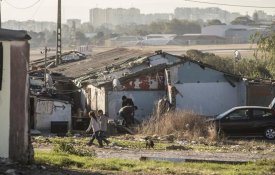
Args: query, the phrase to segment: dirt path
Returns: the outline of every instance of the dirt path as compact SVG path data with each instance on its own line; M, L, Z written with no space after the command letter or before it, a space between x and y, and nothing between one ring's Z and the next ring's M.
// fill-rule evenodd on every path
M260 154L256 152L243 153L237 152L232 152L228 153L222 152L203 152L187 150L180 150L182 151L174 150L161 150L163 151L157 150L146 150L142 149L142 150L131 149L111 147L109 148L98 148L94 147L98 158L115 158L131 160L139 160L141 156L142 157L156 157L160 158L179 159L193 159L200 160L223 161L253 161L261 159L275 159L274 155L266 154ZM35 150L45 151L49 151L52 149L50 148L37 148Z
M119 158L124 159L139 160L140 157L157 157L166 158L187 159L192 159L207 160L228 161L251 161L261 159L270 159L275 157L271 155L266 155L255 153L219 153L215 152L215 153L206 152L184 151L175 151L171 150L167 151L142 150L127 150L105 149L97 149L96 153L99 158Z

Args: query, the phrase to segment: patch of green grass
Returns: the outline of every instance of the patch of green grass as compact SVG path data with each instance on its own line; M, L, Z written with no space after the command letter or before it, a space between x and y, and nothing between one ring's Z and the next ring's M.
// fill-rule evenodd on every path
M80 156L96 156L95 150L89 147L87 148L88 147L78 146L74 146L73 144L64 142L60 142L60 143L55 144L53 150L55 152L61 152L65 153L72 154Z
M265 160L243 164L230 165L228 164L206 163L177 163L162 161L145 161L147 162L131 160L113 159L103 159L92 157L72 155L65 153L56 153L37 151L35 154L35 159L36 163L43 164L47 164L73 169L78 169L84 171L92 170L95 171L103 171L126 172L138 172L160 174L182 174L186 173L197 174L223 174L227 175L240 174L252 174L254 175L271 174L275 171L275 160Z
M62 147L71 146L69 147L78 146L82 147L86 145L89 140L89 138L83 138L63 137L42 137L38 136L40 137L33 137L33 142L34 142L39 145L39 144L43 144L47 143L51 145L57 145ZM145 142L143 141L129 140L125 140L114 138L112 138L108 139L116 145L122 147L134 149L145 149ZM157 150L164 150L168 147L172 145L179 145L174 143L169 143L159 142L155 141L155 145L154 149ZM97 144L97 140L93 143ZM186 146L185 146L188 150L190 148Z
M158 141L155 141L155 145L154 150L165 150L169 147L174 145L175 147L179 146L183 147L183 150L192 150L202 152L250 152L266 154L275 154L275 146L274 141L259 140L227 140L223 142L199 142L195 144L188 143L181 146L181 145L174 143L170 143ZM69 144L76 148L86 148L86 145L89 140L89 137L81 137L77 138L69 137L43 137L39 136L37 137L33 137L33 143L34 147L38 147L41 145L49 146L60 145L64 144L69 145ZM118 146L119 146L131 149L145 149L145 142L143 141L130 140L126 140L122 138L117 138L113 137L108 139ZM97 140L93 143L97 144Z

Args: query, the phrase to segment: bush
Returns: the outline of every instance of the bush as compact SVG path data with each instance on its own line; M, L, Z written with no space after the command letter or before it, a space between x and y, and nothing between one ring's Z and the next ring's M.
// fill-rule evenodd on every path
M56 152L62 152L75 155L82 156L96 156L96 154L94 150L93 149L89 149L82 147L76 146L71 143L64 142L60 142L56 144L53 149Z
M214 127L211 123L206 122L206 118L202 116L200 116L192 112L176 111L178 112L171 112L167 113L160 117L154 116L151 117L148 121L144 121L141 126L139 130L141 134L155 135L153 134L160 135L168 135L172 134L175 135L179 140L179 138L184 139L195 140L201 137L208 138L206 139L214 140L217 138L216 135L216 131Z
M267 59L254 59L244 58L236 62L234 58L223 58L212 53L204 53L200 51L191 49L193 50L187 50L186 55L192 59L209 65L213 67L218 70L234 74L240 75L244 77L251 78L275 78L275 69L274 62L271 61L273 60Z

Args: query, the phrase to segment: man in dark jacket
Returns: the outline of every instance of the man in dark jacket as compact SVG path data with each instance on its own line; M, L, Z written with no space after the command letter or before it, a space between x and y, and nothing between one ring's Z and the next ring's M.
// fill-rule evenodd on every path
M135 106L128 105L123 107L119 110L119 116L123 118L125 122L125 125L128 126L134 124L134 113L136 109L137 111L137 107Z
M127 96L122 96L122 107L130 105L128 106L134 106L133 100L130 98L125 97Z

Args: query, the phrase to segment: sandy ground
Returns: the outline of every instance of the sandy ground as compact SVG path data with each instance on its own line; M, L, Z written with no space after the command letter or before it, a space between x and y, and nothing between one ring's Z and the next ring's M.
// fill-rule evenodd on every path
M234 153L227 153L219 152L221 153L214 152L216 153L207 152L185 151L169 150L165 151L145 150L125 150L107 149L103 149L101 150L97 150L97 157L102 158L117 158L135 160L139 160L141 156L142 157L157 158L161 158L169 160L178 159L183 162L185 159L192 160L199 160L222 161L226 162L227 161L232 162L236 161L241 162L248 161L252 161L260 159L267 159L274 158L274 156L269 154L263 155L265 154L259 154L255 152L253 153L242 153L238 152Z
M216 54L220 56L231 57L233 57L234 51L234 50L238 50L241 52L242 56L248 57L253 56L254 50L257 47L255 45L247 44L230 44L226 45L204 45L184 46L155 46L129 47L126 48L130 49L137 49L146 51L151 52L153 52L157 50L161 50L165 52L169 52L169 53L178 55L185 54L187 50L194 49L200 50L206 52L211 52ZM30 54L30 59L32 60L36 60L42 58L44 58L44 54L41 54L41 52L42 48L40 49L31 49ZM94 47L93 50L92 54L95 54L107 51L115 48L112 47ZM56 54L55 51L49 51L47 56L52 56ZM61 51L64 52L69 51L68 49L65 49Z
M268 152L253 150L255 151L248 151L244 152L240 151L235 151L225 152L217 150L212 152L210 151L199 151L184 149L186 147L183 145L178 149L159 150L140 148L142 149L133 149L129 148L121 147L115 145L113 146L106 146L103 148L99 148L96 146L92 146L93 149L95 149L96 155L99 158L116 158L130 160L140 160L141 157L157 158L170 160L179 159L180 162L184 162L185 159L192 160L208 161L212 161L219 162L217 161L226 162L243 162L254 161L262 159L275 159L274 154L270 154L270 151L275 153L275 150L273 146ZM35 147L35 151L44 151L48 152L52 150L51 146L40 146L36 148Z
M164 160L168 161L183 162L187 159L192 160L201 160L213 162L214 161L222 161L231 163L234 162L242 162L253 161L263 159L275 159L274 154L268 154L271 153L275 153L275 150L273 146L267 152L263 151L264 148L259 149L260 151L255 150L253 151L245 151L247 152L238 151L224 152L216 150L215 152L200 151L188 150L159 150L140 148L142 149L132 149L124 147L119 147L114 144L111 146L105 146L105 148L99 148L96 146L92 146L95 150L96 154L98 158L116 158L130 160L140 160L141 157L148 157L152 160ZM126 174L135 175L141 173L132 173L114 172L112 173L103 171L97 172L90 170L84 171L70 170L58 167L47 165L39 165L35 164L29 165L22 165L10 162L4 159L0 159L0 175L4 174L17 175L49 175L47 174L56 175L96 175L115 174L122 175ZM52 150L52 144L38 144L34 151L44 151L48 152Z

